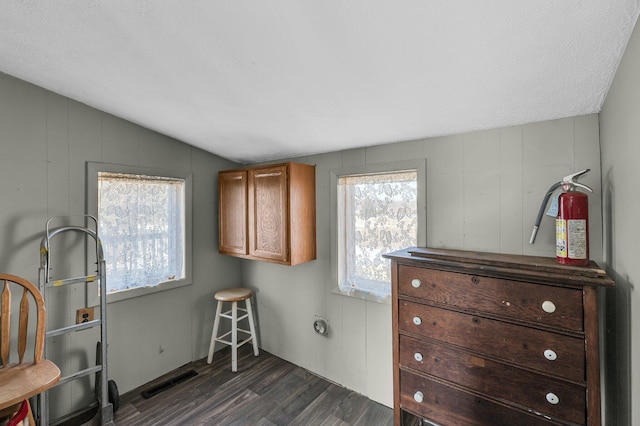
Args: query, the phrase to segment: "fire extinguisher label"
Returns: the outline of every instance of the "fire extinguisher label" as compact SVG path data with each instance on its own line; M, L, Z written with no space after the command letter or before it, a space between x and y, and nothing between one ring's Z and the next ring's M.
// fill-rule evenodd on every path
M587 259L587 243L586 220L572 220L556 219L556 257L560 258L579 259Z
M570 259L587 259L587 227L586 220L567 220L567 254Z
M556 219L556 257L567 258L567 224L565 220L561 219Z

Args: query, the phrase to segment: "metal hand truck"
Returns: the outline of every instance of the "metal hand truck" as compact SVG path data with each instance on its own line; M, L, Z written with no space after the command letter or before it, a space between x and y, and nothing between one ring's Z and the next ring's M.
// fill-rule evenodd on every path
M51 224L55 217L49 219L46 224L45 235L41 241L40 249L39 288L46 302L46 291L56 291L51 288L78 283L84 283L85 295L85 308L89 307L89 283L96 282L99 290L99 296L100 318L86 321L56 329L48 330L46 334L44 351L47 358L47 339L95 327L100 327L100 338L97 344L96 365L60 378L58 386L96 373L95 387L97 401L91 406L100 414L100 424L105 425L114 425L113 416L119 402L115 382L108 381L107 370L107 339L106 316L106 285L105 264L101 242L98 236L98 226L96 217L88 215L81 215L86 226L67 225L52 229ZM80 234L85 242L87 248L85 255L89 259L89 249L95 248L95 258L97 266L95 275L85 275L79 277L51 280L51 240L56 236L67 233ZM47 391L40 395L38 405L38 421L40 425L55 424L49 420L49 396Z

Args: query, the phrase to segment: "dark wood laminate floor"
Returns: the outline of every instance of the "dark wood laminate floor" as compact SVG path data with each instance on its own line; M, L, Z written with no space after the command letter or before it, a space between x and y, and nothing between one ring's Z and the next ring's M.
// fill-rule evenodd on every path
M394 422L392 410L361 395L330 382L303 369L263 351L255 358L249 344L239 350L238 373L230 372L230 352L228 348L217 353L213 363L209 366L204 359L189 364L120 397L120 407L114 419L118 426L137 425L341 425L390 425ZM142 398L141 393L192 368L199 374L148 399Z

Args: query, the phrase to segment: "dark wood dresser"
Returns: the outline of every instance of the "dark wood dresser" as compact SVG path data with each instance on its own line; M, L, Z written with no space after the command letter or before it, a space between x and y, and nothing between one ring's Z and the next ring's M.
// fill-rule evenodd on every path
M601 425L597 292L597 286L613 286L614 282L593 261L588 267L571 267L558 265L553 258L495 254L441 249L411 248L386 255L391 259L392 286L394 387L394 422L396 426L408 424L467 425Z

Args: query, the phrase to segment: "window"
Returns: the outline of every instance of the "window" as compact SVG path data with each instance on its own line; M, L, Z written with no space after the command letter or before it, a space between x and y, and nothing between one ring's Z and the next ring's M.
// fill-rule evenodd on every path
M381 301L391 294L391 279L390 262L381 255L410 246L424 245L424 198L419 190L420 182L424 182L424 162L408 162L415 167L410 169L392 168L407 164L407 162L378 168L384 171L376 171L371 167L362 167L352 172L345 170L334 172L336 220L333 229L336 240L335 249L337 284L337 293Z
M109 301L122 299L189 283L190 271L190 176L155 170L91 163L89 169L90 182L94 178L96 203L93 208L98 220L98 235L102 244L106 266L106 282Z

